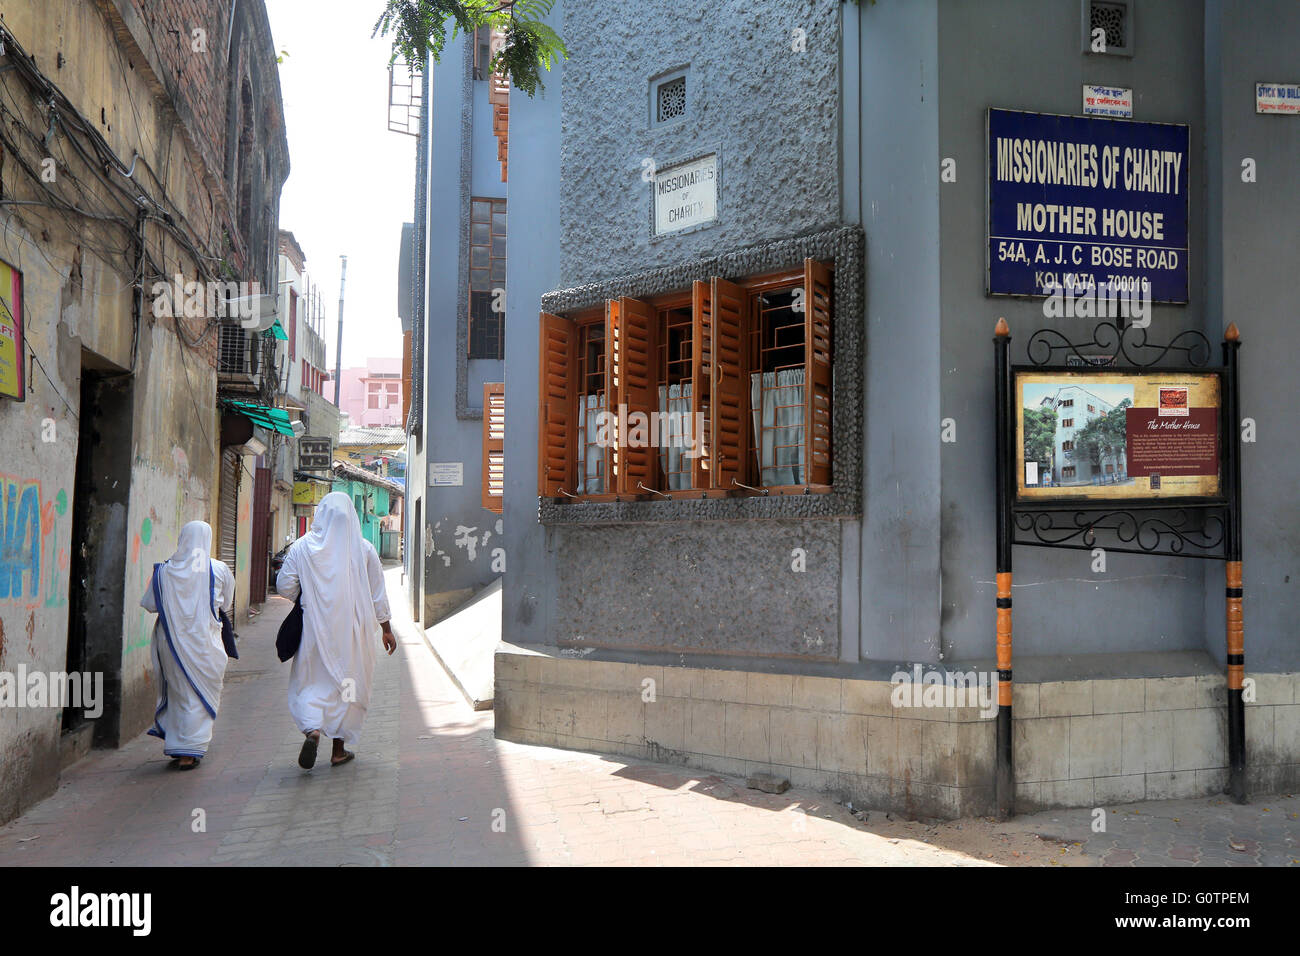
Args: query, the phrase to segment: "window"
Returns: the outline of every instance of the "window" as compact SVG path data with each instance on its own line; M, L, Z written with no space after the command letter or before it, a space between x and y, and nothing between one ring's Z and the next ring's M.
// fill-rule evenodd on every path
M1074 403L1074 399L1066 399L1059 402L1059 407L1065 408L1068 407L1072 408Z
M1062 450L1066 452L1073 451L1074 447L1074 442L1066 440L1062 444Z
M503 512L505 406L504 383L484 383L483 390L482 478L482 504L484 508L499 514Z
M1066 428L1072 428L1074 423L1072 418L1068 419L1063 419L1061 422L1061 427Z
M1090 404L1086 406L1089 413L1096 413L1096 407Z
M831 491L831 269L810 258L801 269L731 281L718 276L649 301L625 297L607 300L605 308L567 317L541 314L539 494L544 497L662 498L682 494L717 497L781 491L795 493Z
M505 318L504 288L506 280L506 200L476 199L471 200L470 240L469 345L468 358L473 359L503 359Z
M1066 466L1062 468L1062 478L1074 478L1076 474L1076 470L1074 466Z

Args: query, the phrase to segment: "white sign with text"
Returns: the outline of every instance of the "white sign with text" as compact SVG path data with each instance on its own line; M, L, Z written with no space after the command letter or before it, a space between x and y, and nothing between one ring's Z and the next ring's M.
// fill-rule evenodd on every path
M443 486L463 486L463 462L430 462L429 467L429 483L430 487Z
M1133 89L1117 88L1087 84L1083 86L1083 114L1119 118L1133 118Z
M658 170L652 183L655 235L661 235L707 224L717 219L718 177L716 153L699 159Z

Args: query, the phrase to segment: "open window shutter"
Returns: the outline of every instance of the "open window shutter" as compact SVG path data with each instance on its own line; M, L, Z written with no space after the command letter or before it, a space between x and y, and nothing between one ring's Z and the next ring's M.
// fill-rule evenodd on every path
M573 486L572 473L574 458L572 447L576 434L574 374L575 366L576 332L572 322L559 316L543 312L540 316L540 332L538 490L541 497L557 497L562 487L572 493Z
M484 508L499 514L503 512L504 474L505 389L504 383L485 383L483 387L482 486L482 503Z
M805 259L805 344L806 356L805 466L807 483L828 485L832 482L831 459L831 401L832 369L831 350L832 282L830 270L824 265L812 259Z
M607 413L606 421L610 423L606 436L610 441L599 451L604 457L604 492L610 494L616 493L620 487L621 462L619 444L622 440L616 425L621 397L620 338L621 328L620 301L616 299L606 300L605 323L605 397L603 406Z
M710 462L712 445L710 408L714 367L712 358L713 338L711 307L711 288L708 283L696 280L692 288L692 315L691 426L694 430L699 414L703 415L704 426L699 435L692 434L697 443L696 450L699 454L692 462L692 489L704 489L710 487L711 472Z
M710 319L712 327L710 355L714 367L711 400L710 447L712 456L713 488L733 489L733 479L744 481L745 431L744 417L748 407L747 364L744 360L747 324L747 301L743 288L720 278L712 277L710 292Z
M644 493L637 483L655 489L659 458L656 437L649 434L650 412L658 410L656 355L656 312L646 303L627 297L619 299L619 399L626 407L629 422L643 425L636 436L637 448L627 444L633 430L630 424L627 435L619 435L620 474L617 489L620 494L638 495ZM632 417L639 412L645 416L644 422L637 423Z

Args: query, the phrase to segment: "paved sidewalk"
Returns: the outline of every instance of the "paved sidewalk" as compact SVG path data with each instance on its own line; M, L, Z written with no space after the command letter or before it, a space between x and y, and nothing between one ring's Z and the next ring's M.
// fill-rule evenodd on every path
M1109 813L1107 834L1092 834L1088 810L1047 812L1000 825L983 819L928 826L871 812L864 823L826 796L795 789L777 796L746 789L743 781L677 767L497 741L492 735L492 713L470 711L408 618L402 618L398 569L387 571L400 650L377 664L371 707L356 761L330 768L327 743L311 773L295 765L301 738L286 710L288 668L274 658L274 634L290 603L272 596L257 622L241 630L241 660L231 664L210 753L198 770L184 774L170 768L157 740L143 735L116 751L96 751L65 773L58 792L0 830L0 865L693 865L707 864L1032 865L1296 865L1300 802L1296 797L1259 799L1248 808L1211 800L1145 804Z

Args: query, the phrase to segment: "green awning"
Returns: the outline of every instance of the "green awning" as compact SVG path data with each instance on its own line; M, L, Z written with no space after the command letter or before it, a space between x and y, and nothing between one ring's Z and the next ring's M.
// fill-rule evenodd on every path
M254 403L231 400L225 400L225 404L233 410L247 417L257 425L280 433L290 437L294 437L292 425L286 411Z
M263 333L265 337L269 337L284 341L288 341L288 335L277 319L270 328Z

